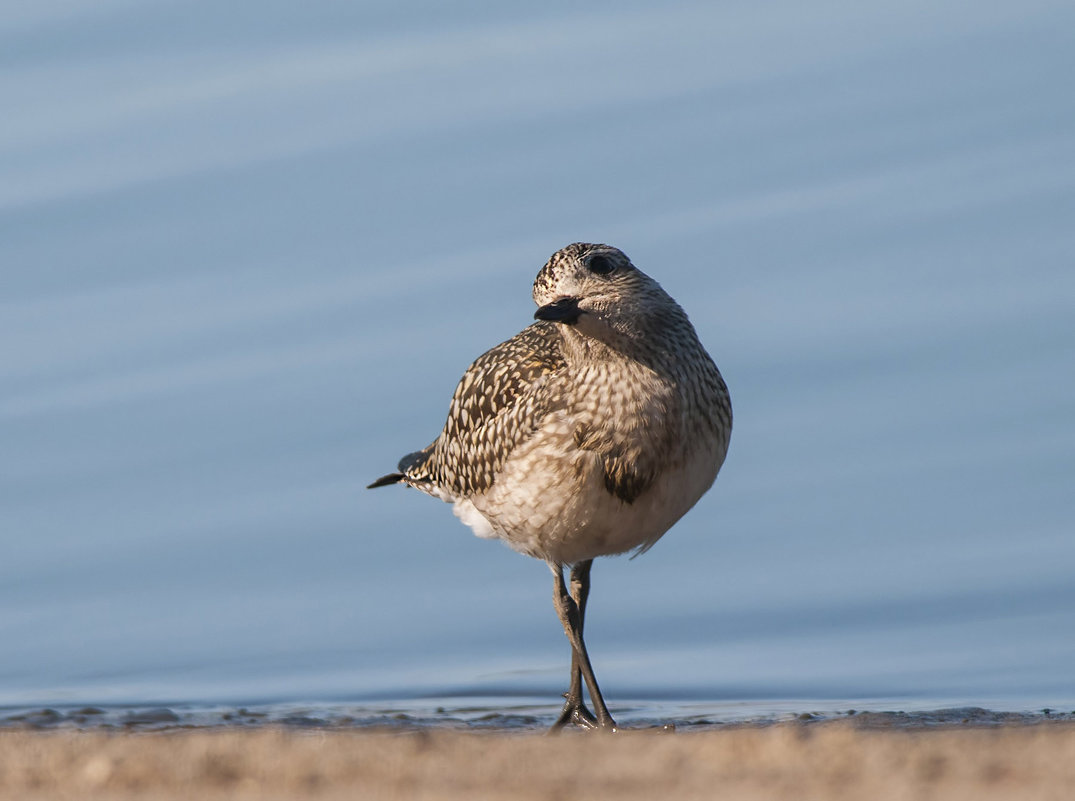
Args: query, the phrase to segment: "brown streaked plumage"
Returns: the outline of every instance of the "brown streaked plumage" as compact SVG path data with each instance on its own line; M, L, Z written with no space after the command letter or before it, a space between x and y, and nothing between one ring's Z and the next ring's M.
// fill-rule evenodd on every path
M477 359L464 374L452 398L445 427L431 446L402 458L398 472L376 480L371 487L401 482L452 503L456 514L480 536L500 538L519 551L547 562L555 575L554 601L572 648L572 680L565 707L554 729L571 722L588 727L615 728L590 667L582 632L591 563L594 557L650 548L701 496L714 481L726 453L733 422L727 387L682 309L650 278L636 268L622 252L610 246L576 243L556 252L538 274L533 289L538 321ZM592 714L581 698L584 678L594 707ZM563 566L572 566L570 592L563 580Z

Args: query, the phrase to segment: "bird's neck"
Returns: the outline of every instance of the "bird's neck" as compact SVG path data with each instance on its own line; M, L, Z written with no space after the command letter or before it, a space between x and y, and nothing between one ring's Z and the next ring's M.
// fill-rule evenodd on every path
M584 314L576 325L562 327L564 358L570 366L579 367L601 363L619 363L641 365L660 373L675 373L677 364L684 354L677 350L685 347L689 350L698 342L687 319L659 317L642 321L635 320L630 327L611 325L599 318ZM674 331L678 336L670 336Z

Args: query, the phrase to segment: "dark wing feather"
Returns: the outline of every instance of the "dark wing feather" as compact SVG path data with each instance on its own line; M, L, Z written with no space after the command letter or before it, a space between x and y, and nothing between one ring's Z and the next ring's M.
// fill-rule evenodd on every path
M368 489L372 489L390 485L403 481L406 477L401 473L392 473L379 478L366 487Z

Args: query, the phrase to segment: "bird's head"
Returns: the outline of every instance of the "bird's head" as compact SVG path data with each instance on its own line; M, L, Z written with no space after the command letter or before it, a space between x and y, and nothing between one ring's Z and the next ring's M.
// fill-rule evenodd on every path
M533 298L538 307L534 318L571 326L577 332L614 346L623 338L636 339L682 313L675 301L651 278L636 268L622 251L605 244L573 243L554 253L536 277L533 288Z

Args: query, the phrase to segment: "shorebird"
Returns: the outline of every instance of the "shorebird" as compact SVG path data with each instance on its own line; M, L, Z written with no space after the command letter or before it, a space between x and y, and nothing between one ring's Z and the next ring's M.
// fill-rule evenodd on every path
M368 488L402 483L453 504L455 514L480 537L499 538L517 551L548 563L554 577L554 606L572 649L570 685L554 731L570 723L586 728L616 730L600 690L582 637L592 562L596 557L648 550L711 487L726 456L733 421L727 386L681 307L651 278L635 267L622 251L604 244L574 243L554 253L534 279L535 323L478 358L465 372L454 393L442 433L428 447L403 457L396 472L377 479ZM583 680L594 710L583 702ZM564 567L570 568L570 587L564 582Z

